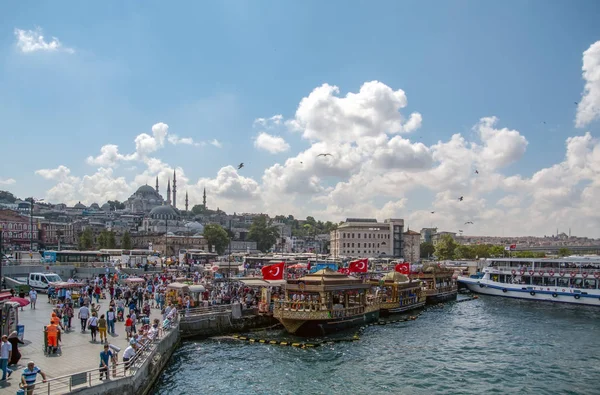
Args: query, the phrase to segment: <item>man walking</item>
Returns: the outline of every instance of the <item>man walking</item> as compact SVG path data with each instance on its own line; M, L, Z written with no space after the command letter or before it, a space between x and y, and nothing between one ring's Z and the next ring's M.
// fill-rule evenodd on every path
M12 374L12 370L8 368L8 362L12 357L12 346L8 339L6 335L3 335L1 339L0 348L0 367L2 370L2 378L0 381L5 381Z
M30 303L30 309L34 309L36 308L37 294L37 293L34 288L31 288L30 293L29 291Z
M89 308L85 305L83 305L79 310L78 316L81 322L82 332L83 333L85 333L87 321L90 316L90 312Z
M37 377L38 373L42 375L43 381L45 383L47 379L45 373L35 365L33 361L29 361L26 368L23 371L21 378L22 387L27 390L27 395L32 395L35 388L35 384Z

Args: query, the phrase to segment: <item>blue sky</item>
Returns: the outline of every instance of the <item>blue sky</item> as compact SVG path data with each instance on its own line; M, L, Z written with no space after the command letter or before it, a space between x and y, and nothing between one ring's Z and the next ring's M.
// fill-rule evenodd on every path
M135 152L134 138L161 121L169 125L169 133L206 143L216 138L222 147L166 144L152 155L171 167L182 168L194 195L193 185L216 183L219 170L243 161L247 164L240 176L256 181L257 194L267 194L263 178L266 169L310 149L314 141L281 125L267 132L283 137L291 149L273 154L252 146L260 128L253 127L254 119L281 114L285 120L293 119L301 100L324 83L339 87L339 96L358 91L365 82L377 80L394 90L403 89L409 104L400 111L407 117L415 111L423 116L421 128L402 137L431 146L460 132L468 140L476 138L473 128L482 117L497 116L496 127L516 130L528 140L526 153L498 172L507 177L518 174L525 178L564 160L566 139L589 131L594 138L598 136L600 123L597 119L578 129L574 121L585 83L582 77L582 53L600 39L600 4L596 2L523 1L491 2L470 1L290 2L262 1L164 3L156 1L132 3L108 1L97 4L47 1L35 4L9 2L0 6L0 116L3 126L3 163L0 180L14 179L14 184L0 186L21 196L58 197L48 191L57 184L57 179L40 177L35 171L66 166L74 178L94 174L99 167L86 163L87 156L97 156L102 145L116 144L122 154ZM411 188L411 192L399 192L391 199L377 195L365 197L376 214L386 202L407 198L398 215L409 216L417 210L427 210L435 195L446 191L433 188ZM134 190L146 163L130 161L114 167L113 177L123 176L130 190L119 184L107 195L88 196L76 188L72 200L115 196L124 199ZM33 30L39 27L48 43L55 36L62 45L60 50L24 52L18 47L14 29ZM301 206L298 216L314 211L332 219L361 215L362 204L334 208L322 200ZM287 209L268 199L246 206L222 189L223 207L273 212ZM477 196L486 200L485 210L491 210L507 192L500 188ZM336 178L319 174L324 190L348 181L352 174ZM594 177L582 180L582 184L594 183ZM308 199L293 195L304 203ZM479 211L482 222L487 215Z

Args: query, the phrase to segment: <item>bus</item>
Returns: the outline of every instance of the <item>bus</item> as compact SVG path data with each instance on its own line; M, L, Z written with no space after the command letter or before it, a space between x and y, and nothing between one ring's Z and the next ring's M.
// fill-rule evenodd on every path
M207 252L201 249L179 249L179 262L192 265L193 264L206 264L215 260L219 254Z
M108 253L110 256L110 261L113 262L123 262L124 258L127 254L126 253L127 250L121 249L100 249L100 252L104 253Z
M155 265L160 263L160 259L159 254L147 249L135 249L124 252L127 256L127 260L123 262L127 262L129 267L140 267L150 264Z
M43 260L46 263L73 264L73 265L82 264L85 266L92 263L102 263L102 264L110 262L110 254L100 251L87 251L65 250L61 251L48 250L44 251Z

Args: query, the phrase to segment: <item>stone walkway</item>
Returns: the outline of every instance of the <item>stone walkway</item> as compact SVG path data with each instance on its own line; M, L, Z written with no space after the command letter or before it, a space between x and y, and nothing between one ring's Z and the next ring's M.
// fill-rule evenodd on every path
M99 353L104 349L97 334L98 343L91 342L90 330L82 334L80 321L77 317L79 309L75 308L72 324L76 329L69 332L62 332L61 352L55 355L44 355L43 327L49 324L53 306L47 302L47 295L39 294L37 305L35 310L27 306L22 309L25 311L19 311L19 323L25 325L24 341L25 345L19 344L19 350L22 356L17 366L10 366L15 371L9 380L0 383L0 394L15 394L18 389L21 373L28 361L33 360L37 366L45 372L48 378L53 378L99 367ZM123 352L128 344L125 334L124 322L116 322L115 327L116 335L108 335L109 343L120 347L119 362L121 361ZM105 314L108 309L109 300L100 300L100 314ZM161 318L160 310L152 308L151 319Z

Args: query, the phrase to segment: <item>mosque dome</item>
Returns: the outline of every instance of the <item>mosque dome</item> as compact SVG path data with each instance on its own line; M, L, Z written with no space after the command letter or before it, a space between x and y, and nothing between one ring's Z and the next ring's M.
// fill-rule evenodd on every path
M170 206L166 205L161 205L163 206L158 206L154 208L150 211L150 217L153 219L177 219L178 215L176 211Z
M184 225L189 231L199 233L203 233L204 229L204 227L201 223L194 221L193 222L189 222Z
M108 202L106 203L101 206L101 210L106 211L110 211L111 209L111 207L109 203Z
M79 202L73 206L75 207L73 208L78 209L86 209L86 206L84 205L80 202Z
M91 209L98 210L100 209L100 206L96 203L92 203L89 208Z
M148 185L144 185L140 187L139 187L135 194L155 194L156 192L156 190L150 186Z

